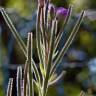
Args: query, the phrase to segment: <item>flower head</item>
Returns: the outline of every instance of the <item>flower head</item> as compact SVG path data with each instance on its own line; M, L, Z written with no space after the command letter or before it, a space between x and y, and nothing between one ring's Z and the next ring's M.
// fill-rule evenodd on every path
M53 14L57 14L56 15L58 19L62 19L66 17L67 15L68 9L67 9L63 7L58 7L56 8L53 4L49 4L49 5L48 9L51 15Z
M56 9L56 12L57 18L65 18L65 16L67 16L68 9L65 9L64 7L60 7Z

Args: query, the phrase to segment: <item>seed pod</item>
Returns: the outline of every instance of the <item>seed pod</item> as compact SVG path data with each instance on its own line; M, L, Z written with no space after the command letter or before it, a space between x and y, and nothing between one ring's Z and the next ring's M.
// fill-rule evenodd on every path
M38 0L38 4L42 9L44 6L44 4L45 0Z

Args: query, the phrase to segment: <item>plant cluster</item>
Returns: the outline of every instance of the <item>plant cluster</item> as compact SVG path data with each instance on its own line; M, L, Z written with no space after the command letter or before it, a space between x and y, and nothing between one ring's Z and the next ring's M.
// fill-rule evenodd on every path
M72 11L72 7L70 6L65 17L65 20L64 20L60 29L58 33L58 24L59 20L54 7L51 7L49 10L50 1L48 0L38 0L37 18L36 21L36 41L37 49L39 60L39 64L36 64L34 60L33 59L33 55L32 51L33 43L34 42L32 36L33 35L32 32L28 33L28 35L27 46L24 42L17 31L10 19L5 9L3 8L0 9L0 11L5 20L13 35L17 41L24 54L26 58L25 66L24 68L24 72L22 75L22 66L18 67L17 72L17 83L16 81L17 89L17 96L34 96L34 91L36 91L38 96L47 96L47 92L49 87L50 86L57 82L63 76L65 72L63 72L59 75L60 76L56 75L56 71L60 62L62 59L64 55L73 41L76 35L82 21L84 15L84 11L83 10L80 16L75 25L68 36L64 45L60 52L59 50L58 52L58 46L62 37L63 34L65 34L63 31L67 24L70 18ZM7 92L7 96L12 96L13 80L13 78L10 78L9 81ZM48 15L48 14L50 14L50 21Z

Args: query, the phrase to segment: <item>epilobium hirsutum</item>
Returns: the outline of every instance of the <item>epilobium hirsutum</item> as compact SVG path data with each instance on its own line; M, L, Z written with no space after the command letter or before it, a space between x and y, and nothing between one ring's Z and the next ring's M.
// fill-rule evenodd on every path
M21 73L21 67L18 68L17 73L17 96L34 96L34 86L36 86L38 90L37 92L38 96L46 96L49 86L57 82L64 74L64 72L63 72L58 76L56 75L56 71L58 66L64 55L73 41L76 35L82 21L84 15L84 11L82 11L81 15L77 21L75 25L69 35L63 47L59 53L57 48L60 42L61 38L63 34L63 31L67 24L70 18L72 10L72 7L69 7L68 11L67 9L60 8L56 10L55 10L54 6L53 8L48 8L49 6L49 0L38 0L37 18L36 21L36 41L38 54L39 60L39 69L37 66L34 60L33 61L32 50L32 43L33 45L32 33L28 33L28 38L27 47L25 44L17 31L14 26L5 10L2 7L0 10L5 20L13 34L15 38L20 46L26 57L26 59L24 71L24 75L22 78ZM58 16L64 15L65 17L65 19L63 23L62 24L61 28L58 33L57 30L58 20ZM52 14L50 13L53 12L53 14L50 19L52 20L48 20L48 14ZM9 88L8 87L8 91L10 90L9 94L11 92L12 88ZM6 95L9 96L11 95ZM34 74L34 78L33 76Z

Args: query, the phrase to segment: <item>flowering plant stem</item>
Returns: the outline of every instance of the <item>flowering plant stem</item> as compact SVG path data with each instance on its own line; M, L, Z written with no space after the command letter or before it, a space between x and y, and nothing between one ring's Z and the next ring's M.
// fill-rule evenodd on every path
M39 0L38 8L37 12L36 27L36 42L38 55L39 59L39 63L37 67L37 65L33 59L32 51L33 49L33 41L32 32L28 33L28 38L27 45L26 45L15 28L11 20L5 10L6 9L1 8L0 11L12 33L17 41L24 54L26 58L25 66L24 69L24 73L22 77L22 67L18 67L17 74L17 96L34 96L35 87L36 87L38 96L47 96L47 94L49 86L55 83L60 79L61 79L65 72L61 72L61 74L57 75L56 72L57 68L63 57L72 43L75 37L82 21L84 16L84 11L82 11L81 15L77 21L75 25L72 29L72 30L65 41L66 41L63 47L59 52L58 49L57 49L63 34L63 31L68 23L69 22L72 10L72 7L70 6L66 15L66 17L59 32L57 32L58 26L57 26L59 21L58 17L55 11L56 11L54 7L49 10L49 0ZM12 89L13 79L9 79L9 83L7 92L7 96L11 96L12 94ZM53 13L52 16L50 12L54 12ZM51 15L49 19L48 15Z

